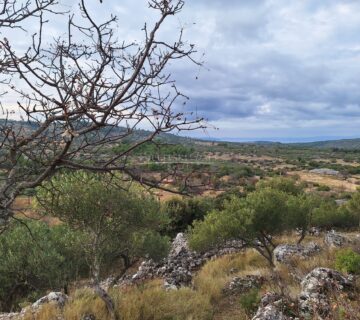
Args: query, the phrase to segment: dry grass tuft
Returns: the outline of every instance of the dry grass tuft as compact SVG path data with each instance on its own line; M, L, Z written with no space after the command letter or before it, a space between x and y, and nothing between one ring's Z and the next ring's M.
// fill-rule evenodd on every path
M209 320L213 318L213 309L207 296L200 293L189 288L182 288L176 291L172 291L166 292L162 287L162 281L152 281L142 286L128 288L127 290L114 291L113 296L122 320L161 320L165 319L188 320Z
M82 289L76 291L73 297L70 302L68 302L64 309L63 313L65 320L81 320L84 315L88 314L92 314L97 318L95 319L109 320L110 318L107 311L105 303L98 297L94 293L91 289Z
M25 314L23 320L58 320L61 314L61 312L56 305L52 304L45 304L47 305L43 305L34 315L29 309Z
M229 255L208 262L205 265L194 278L194 285L197 290L209 296L212 303L214 303L220 299L222 295L222 290L226 284L228 282L234 277L238 275L251 274L263 274L268 272L267 261L254 250L246 250L244 253Z

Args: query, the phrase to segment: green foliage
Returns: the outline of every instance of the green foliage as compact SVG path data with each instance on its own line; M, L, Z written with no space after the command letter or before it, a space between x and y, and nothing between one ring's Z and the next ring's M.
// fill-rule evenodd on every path
M359 225L360 223L360 191L358 188L357 192L353 193L352 197L351 198L347 203L346 206L349 211L357 220L356 224Z
M214 200L214 208L217 209L221 210L225 208L224 207L225 202L230 200L233 196L240 198L245 197L245 194L240 191L239 190L238 188L234 188L227 191L220 193L222 194L217 195L215 199Z
M285 218L287 215L288 210L286 204L287 196L284 192L275 189L267 188L263 188L249 194L246 199L246 207L251 210L252 216L252 229L257 232L261 232L267 234L275 234L282 231L286 228L285 222Z
M37 198L39 206L48 214L57 217L68 224L74 229L80 229L88 236L87 241L84 245L86 249L86 255L91 267L93 277L98 278L101 270L113 263L115 258L122 257L124 261L124 268L129 267L130 261L141 253L145 253L145 245L151 250L147 254L158 259L167 254L168 239L155 235L167 221L166 215L160 213L159 202L140 187L134 184L124 183L120 177L113 177L108 175L90 174L83 172L78 172L70 174L62 174L53 178L51 182L44 184L38 191ZM154 247L158 247L161 251L155 253ZM156 245L148 241L155 241Z
M354 274L360 274L360 254L357 253L351 249L343 249L336 253L336 259L335 264L337 269L342 272Z
M206 214L208 212L213 209L214 204L214 200L210 198L204 197L200 197L185 199L178 198L174 197L164 202L162 206L162 210L169 218L169 222L165 229L166 234L173 236L180 232L184 232L193 222L195 220L202 220Z
M260 297L259 290L255 288L251 290L247 293L246 293L241 296L239 301L242 308L243 308L247 315L253 315L257 309L261 299Z
M193 228L189 230L190 236L189 244L193 249L202 251L209 248L213 247L222 242L231 239L237 239L245 241L248 245L254 247L272 263L272 251L275 247L272 243L268 236L272 236L280 233L286 229L287 203L286 205L287 196L284 192L268 188L263 188L249 194L246 198L231 197L230 201L226 201L223 210L215 210L208 214L203 221L194 221ZM260 241L262 245L258 245L256 240ZM263 247L266 248L264 252Z
M158 172L165 171L169 170L169 165L167 164L158 163L154 162L150 162L152 163L147 164L147 168L149 171Z
M302 193L304 188L302 184L297 184L295 180L292 178L277 177L270 179L266 180L262 180L255 186L259 189L268 188L270 188L284 192L288 194L294 195L298 195Z
M337 228L350 228L356 226L358 223L358 218L351 212L350 212L346 206L338 206L333 199L323 199L322 200L319 206L313 210L312 216L312 220L311 224L314 226L326 229Z
M0 237L0 254L1 258L0 269L0 310L5 311L18 308L20 302L30 295L35 299L45 292L49 287L53 290L60 289L67 285L67 283L79 277L88 275L88 268L85 261L81 245L84 235L79 232L73 232L66 225L61 225L50 227L44 223L33 221L23 221L27 224L13 223Z
M224 241L231 239L239 239L258 250L271 264L273 251L275 244L271 238L284 232L298 228L302 231L299 241L303 239L309 226L316 226L324 228L340 227L345 228L354 224L354 214L350 213L344 206L338 207L334 200L324 199L318 196L304 193L303 187L298 185L293 179L275 178L260 183L255 191L242 198L234 196L224 202L222 206L210 212L203 221L195 221L189 231L190 237L190 246L196 250L203 251L215 246Z
M130 154L135 155L163 156L167 155L178 156L187 156L191 155L194 151L194 147L190 147L180 144L165 144L159 141L149 141L151 142L144 143L140 145L130 152ZM117 145L117 146L112 148L112 152L116 154L121 154L125 152L130 149L133 145L125 142Z
M305 194L301 194L296 196L290 195L287 200L288 212L287 216L285 218L286 222L285 222L289 230L294 230L297 228L302 230L304 236L306 231L311 224L313 218L314 210L320 206L321 206L322 200L320 197L313 195Z
M236 179L242 178L245 177L250 177L255 176L257 172L252 168L248 166L242 165L234 165L226 164L226 165L219 166L221 167L217 170L217 172L216 176L219 178L224 176L228 176L228 175Z
M323 191L327 192L331 190L331 188L329 186L325 185L319 185L317 189L319 191Z

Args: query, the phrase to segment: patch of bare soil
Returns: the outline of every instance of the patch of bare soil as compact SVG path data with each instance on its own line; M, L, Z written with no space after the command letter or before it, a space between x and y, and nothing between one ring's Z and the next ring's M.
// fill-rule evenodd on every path
M333 189L336 189L340 191L348 191L352 192L357 190L356 189L359 187L353 180L349 179L345 180L340 177L325 175L321 175L313 173L311 173L307 171L295 171L291 172L288 172L288 175L298 175L302 181L320 184L321 185L326 185Z

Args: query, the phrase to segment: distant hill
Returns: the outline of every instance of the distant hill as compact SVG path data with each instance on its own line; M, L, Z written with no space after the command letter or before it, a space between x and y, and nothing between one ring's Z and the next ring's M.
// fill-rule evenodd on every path
M348 150L355 149L357 150L360 149L360 138L355 138L357 139L346 139L336 140L320 141L316 142L300 143L296 143L291 145L302 147L316 148L325 149L333 149L335 148Z
M360 150L360 138L356 138L352 139L341 139L327 140L311 142L285 142L265 141L267 140L261 141L253 141L249 142L243 141L244 142L238 141L233 141L236 139L215 139L211 140L206 138L206 141L213 141L218 144L243 145L251 145L268 146L270 147L275 146L288 147L292 148L296 147L301 148L327 149L332 149L355 150Z
M262 140L262 141L244 142L236 141L237 139L230 139L202 138L204 139L186 137L170 133L162 133L157 136L157 139L164 143L173 144L187 144L212 145L213 143L218 144L229 144L234 146L239 145L253 145L274 146L307 148L322 149L332 149L355 150L360 150L360 138L332 140L309 142L302 142L286 143ZM151 134L151 131L147 130L138 129L133 131L131 135L125 139L130 142L138 141L144 139ZM37 129L37 124L29 122L11 120L9 122L13 123L16 127L31 131ZM117 135L123 133L127 130L125 127L115 127L110 131L112 131L111 135ZM0 125L4 123L4 120L0 119ZM105 128L101 131L107 132L108 128Z
M175 144L191 144L197 141L191 138L169 133L160 133L156 138L159 142L159 139L162 143ZM38 128L38 124L34 122L10 120L6 122L12 125L16 130L33 131ZM149 136L152 132L148 130L136 129L125 139L129 142L133 142L142 140ZM123 134L128 130L124 127L112 127L110 135L113 136ZM110 127L106 127L101 129L104 135L108 133ZM6 120L0 119L0 125L4 125L5 121Z

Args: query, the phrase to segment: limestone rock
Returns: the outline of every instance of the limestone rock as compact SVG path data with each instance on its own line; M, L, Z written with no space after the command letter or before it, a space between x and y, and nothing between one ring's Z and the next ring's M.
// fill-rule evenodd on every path
M20 313L2 313L4 314L0 314L0 320L16 320L21 319L21 317Z
M0 320L19 320L24 319L25 315L31 314L36 315L36 314L41 306L48 303L53 303L60 307L63 307L68 299L67 295L64 294L60 292L50 292L49 294L41 298L31 305L21 310L21 312L17 313L12 313L0 314Z
M310 317L315 314L321 317L326 317L330 311L329 294L347 291L351 290L353 287L352 281L344 276L340 273L334 270L326 268L316 268L305 277L301 283L302 292L299 297L299 306L300 312L303 317Z
M270 292L265 294L262 298L258 309L256 315L251 320L291 320L296 318L286 315L283 310L285 310L288 303L283 297L275 293Z
M285 244L277 246L274 251L274 256L276 261L281 263L285 263L290 259L295 256L296 257L305 258L313 255L321 251L321 250L320 246L315 243L309 243L308 245L290 244Z
M32 308L35 309L40 307L41 305L49 303L54 303L58 305L59 307L63 307L68 299L67 295L66 295L61 292L50 292L48 295L41 298L34 303L32 304Z
M179 233L173 241L168 257L159 263L156 263L150 260L143 262L136 273L130 279L131 282L138 282L146 279L159 278L165 279L164 286L167 290L191 285L193 272L197 270L207 261L212 258L227 254L241 251L244 247L244 244L240 241L227 241L224 245L204 253L199 253L189 250L187 239L183 233ZM120 284L130 280L123 277Z
M320 229L316 227L312 227L308 230L308 234L312 236L319 236L321 233Z
M332 169L324 168L318 168L320 169L316 169L310 170L310 173L313 173L322 175L326 175L339 176L340 174L340 172Z
M244 277L237 277L233 278L223 290L224 293L229 295L236 294L241 294L245 293L254 288L259 288L264 284L265 280L265 278L261 276L253 275L247 275Z
M175 257L179 256L182 252L188 252L189 250L187 239L186 239L184 234L182 233L178 233L173 242L171 248L169 255L171 257Z
M350 241L347 237L346 237L340 234L333 230L331 231L326 233L325 238L325 243L330 246L335 247L341 247L351 242Z

